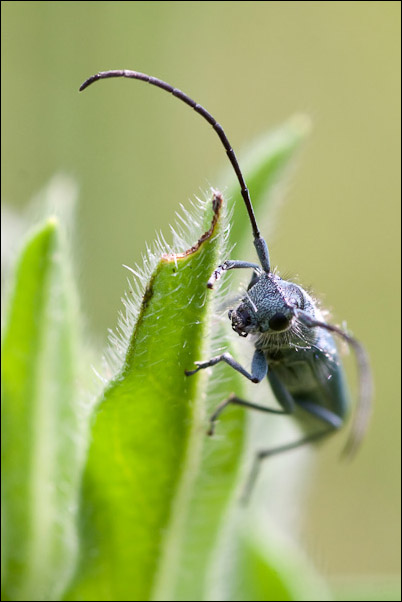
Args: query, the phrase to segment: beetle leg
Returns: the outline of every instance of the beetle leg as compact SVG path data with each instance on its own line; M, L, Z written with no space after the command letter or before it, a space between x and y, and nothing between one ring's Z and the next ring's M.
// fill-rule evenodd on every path
M298 309L295 313L298 320L303 324L310 328L318 327L334 333L343 338L354 351L358 365L360 375L359 380L359 396L356 411L352 425L352 429L343 451L344 454L351 456L355 453L361 442L367 429L371 413L371 408L373 393L373 382L369 359L366 351L359 341L339 327L317 320L304 311Z
M250 495L256 482L260 469L262 460L273 455L291 450L314 441L316 441L329 435L335 432L335 428L332 426L324 430L313 433L299 440L289 444L266 450L258 451L255 457L254 462L245 486L241 498L241 502L245 504L249 501Z
M267 362L264 354L261 350L256 350L253 356L251 374L244 368L228 353L224 353L209 360L204 362L195 362L197 368L188 372L186 369L185 374L188 376L193 375L201 369L213 366L222 361L226 363L241 374L254 383L258 383L262 381L267 374L268 368Z
M217 408L210 418L210 426L207 433L210 437L214 434L215 424L218 417L229 404L239 405L247 408L270 413L274 414L287 415L293 413L294 406L288 409L276 409L257 404L243 400L233 394L221 403Z
M207 286L208 288L212 289L214 285L220 278L224 272L233 269L245 269L250 268L256 270L261 274L261 267L257 264L252 263L244 261L232 260L227 260L216 268L208 281Z
M329 410L312 402L306 401L304 402L297 402L297 406L302 408L312 415L323 421L328 426L323 430L314 432L294 442L269 449L261 450L256 454L252 468L242 495L242 502L247 503L258 476L262 460L274 455L294 449L323 438L333 433L342 426L344 420Z

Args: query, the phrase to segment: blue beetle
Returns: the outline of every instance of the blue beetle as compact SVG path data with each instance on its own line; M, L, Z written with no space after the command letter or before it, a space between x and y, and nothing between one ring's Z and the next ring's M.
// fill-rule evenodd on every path
M261 461L270 456L296 448L308 443L322 439L342 427L350 406L350 402L343 368L332 332L343 338L355 351L360 371L360 390L359 401L354 423L344 451L350 455L355 452L366 430L369 418L372 392L371 373L365 348L354 338L336 326L326 323L318 305L304 289L296 284L282 279L269 269L269 258L265 246L257 241L257 252L265 269L247 262L227 261L216 269L208 283L210 289L226 270L240 268L252 268L254 272L246 293L236 308L230 310L228 315L234 331L242 337L252 336L255 346L250 373L227 352L204 362L196 362L196 369L185 372L189 375L223 361L255 384L267 377L280 409L272 408L244 400L233 394L221 403L211 417L208 434L213 435L217 418L230 403L259 411L275 414L289 414L296 419L307 433L295 441L278 447L260 450L257 454L245 491L244 500L248 498L258 473Z
M308 432L296 441L271 449L264 449L257 453L246 490L247 496L257 476L261 460L268 457L326 437L343 426L350 405L343 368L332 334L336 334L347 342L355 351L360 373L359 397L355 417L345 451L350 454L354 453L359 445L367 428L371 408L372 386L371 372L367 354L363 346L352 336L340 328L326 322L316 302L302 287L282 279L271 270L268 248L258 228L249 192L235 154L222 127L208 111L180 90L161 80L139 72L127 70L112 70L93 75L82 84L80 91L99 79L123 77L145 81L170 93L191 107L205 119L217 133L224 147L238 179L242 196L249 216L256 250L260 265L246 261L228 260L216 268L207 284L210 289L226 271L234 269L252 269L253 274L246 293L236 308L229 310L233 330L242 337L252 336L255 347L250 373L227 352L206 361L196 362L196 369L184 371L188 376L223 361L252 382L259 383L267 376L280 409L273 408L243 400L233 394L221 403L210 419L208 434L213 435L216 419L228 405L233 404L268 413L293 415L304 426L309 423Z

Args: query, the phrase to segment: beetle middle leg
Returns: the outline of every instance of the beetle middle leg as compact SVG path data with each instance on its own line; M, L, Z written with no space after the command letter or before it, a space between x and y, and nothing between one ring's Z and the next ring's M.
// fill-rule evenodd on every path
M258 383L262 381L267 374L268 368L267 362L264 353L260 350L256 350L254 353L252 362L251 373L249 372L243 367L228 353L224 353L209 360L204 362L195 362L197 368L190 371L185 371L186 376L190 376L202 369L213 366L222 361L226 363L238 372L254 383Z
M210 418L210 426L207 433L211 437L214 433L216 421L219 416L227 406L231 404L238 405L251 409L270 413L283 415L287 415L292 413L294 409L294 405L290 405L288 408L278 409L271 408L258 404L251 402L246 401L233 394L221 403L217 408Z

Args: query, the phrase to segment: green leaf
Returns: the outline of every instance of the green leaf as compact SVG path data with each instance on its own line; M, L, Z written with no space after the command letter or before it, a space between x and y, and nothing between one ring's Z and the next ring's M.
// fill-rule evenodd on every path
M76 581L66 598L81 600L117 600L149 599L156 584L163 556L177 553L176 543L182 514L188 511L188 499L197 474L204 440L204 410L200 393L206 374L186 378L184 371L193 367L193 362L208 353L204 343L210 315L211 293L206 286L207 280L219 261L224 235L220 208L215 200L215 212L210 230L186 254L161 257L146 288L137 322L130 339L123 368L105 390L94 417L88 460L83 481L81 529L82 551ZM164 551L165 541L173 543Z
M224 592L220 599L226 599L236 601L260 601L331 600L332 598L324 582L318 575L299 549L281 534L267 518L262 522L257 523L251 519L250 513L246 518L243 512L243 517L237 516L238 521L237 538L231 542L232 562L230 578L226 579Z
M68 263L66 259L64 237L56 218L50 218L30 238L22 251L17 268L12 296L9 305L2 346L2 492L3 591L5 598L16 600L50 600L59 598L71 573L76 544L74 520L82 454L81 424L82 410L77 400L76 343L77 319L74 294Z

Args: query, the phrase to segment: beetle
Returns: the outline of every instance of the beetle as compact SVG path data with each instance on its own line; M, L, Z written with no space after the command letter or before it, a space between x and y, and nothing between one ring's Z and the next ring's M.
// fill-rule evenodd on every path
M344 371L333 335L339 336L354 350L359 368L359 396L353 424L344 451L350 455L355 453L366 431L371 410L372 381L368 355L360 342L343 329L326 322L317 303L301 286L283 279L271 269L268 247L259 230L247 186L235 154L222 127L206 109L180 90L157 78L132 70L113 70L97 73L86 80L80 87L80 92L100 79L124 77L143 81L167 91L191 107L211 125L219 137L237 177L251 226L254 244L259 263L228 259L216 268L207 284L210 290L225 272L236 269L252 269L252 276L245 295L228 314L233 329L240 337L252 337L255 347L250 372L246 369L227 352L205 361L197 361L195 369L184 371L189 376L223 361L253 383L259 383L267 377L280 408L273 408L247 401L233 394L221 403L210 418L209 435L213 435L217 418L231 404L271 414L293 415L305 429L305 435L291 443L257 452L245 491L247 498L253 486L263 459L325 438L343 427L350 405Z

